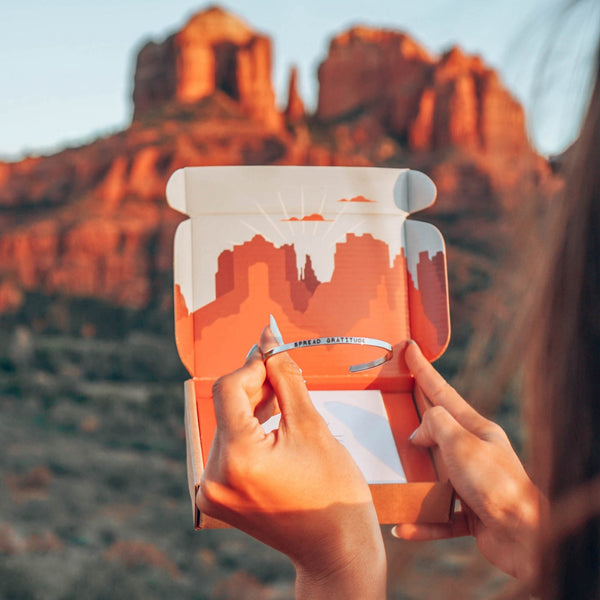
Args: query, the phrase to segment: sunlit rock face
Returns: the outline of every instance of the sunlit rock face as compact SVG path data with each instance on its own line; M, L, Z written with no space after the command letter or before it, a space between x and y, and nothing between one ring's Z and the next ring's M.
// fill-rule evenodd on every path
M374 114L389 133L405 141L411 150L428 151L446 147L456 146L483 151L529 151L522 107L501 84L496 73L485 65L479 57L467 56L459 48L453 48L438 59L434 57L407 35L399 32L361 27L356 27L333 38L328 55L319 68L320 85L317 115L322 121L329 122L366 113Z
M397 130L405 127L407 123L401 123L401 114L409 115L415 111L420 93L426 83L429 71L434 63L433 57L407 35L400 32L362 27L356 27L333 38L330 44L328 56L319 68L319 93L317 116L323 120L337 119L362 110L377 110L383 118L399 121L394 126ZM399 102L402 106L394 107Z

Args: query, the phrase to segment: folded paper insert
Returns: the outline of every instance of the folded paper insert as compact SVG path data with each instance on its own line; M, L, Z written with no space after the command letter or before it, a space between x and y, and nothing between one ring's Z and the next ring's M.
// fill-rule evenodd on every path
M407 339L416 339L429 361L441 355L450 339L444 242L434 226L406 218L435 202L435 187L429 177L413 170L345 167L191 167L174 172L166 188L170 205L191 217L180 224L175 237L174 279L175 287L175 331L179 355L193 378L186 383L186 426L190 491L193 501L216 426L210 388L217 377L238 367L273 313L287 341L335 337L383 339L392 346L393 358L374 368L351 373L347 367L381 360L382 348L361 344L334 345L320 344L292 355L303 371L313 398L332 427L333 433L349 443L357 464L383 464L377 475L368 478L381 523L446 521L451 513L452 493L441 466L426 450L416 448L406 439L419 423L418 411L424 409L425 401L415 402L414 382L402 358ZM214 525L193 506L195 526ZM381 444L375 444L376 431L381 433Z
M311 398L318 411L325 420L332 434L343 444L353 457L364 476L370 483L406 483L407 479L397 449L381 393L377 390L364 390L360 391L340 390L338 391L310 391ZM262 425L266 433L277 428L280 418L278 413Z

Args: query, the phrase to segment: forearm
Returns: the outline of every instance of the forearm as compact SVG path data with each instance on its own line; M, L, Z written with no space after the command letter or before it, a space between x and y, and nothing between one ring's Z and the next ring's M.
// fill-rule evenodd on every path
M386 583L387 567L385 553L382 543L375 548L358 554L344 564L340 564L336 568L315 572L311 572L297 566L296 593L297 600L330 600L334 599L347 600L384 600L386 596Z

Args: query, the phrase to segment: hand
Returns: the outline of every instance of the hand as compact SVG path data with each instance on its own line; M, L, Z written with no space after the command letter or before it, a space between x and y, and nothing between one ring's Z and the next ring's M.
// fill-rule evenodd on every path
M540 518L541 495L529 478L502 428L483 417L464 401L424 357L416 344L412 343L407 346L405 359L419 386L433 405L425 412L420 426L413 435L412 442L420 446L438 446L446 466L449 478L461 501L462 510L456 512L449 524L435 524L397 525L393 534L404 539L420 540L471 535L476 536L478 548L492 563L505 572L522 580L531 581L535 573L536 557L536 541Z
M240 369L219 379L213 389L217 428L196 500L201 511L235 526L289 556L297 569L297 598L385 598L386 568L383 541L367 483L347 451L333 436L312 403L299 368L286 353L274 355L265 364L257 346ZM273 414L278 404L281 414L279 429L267 434L260 425ZM261 338L261 346L264 352L277 344L270 329L266 327Z

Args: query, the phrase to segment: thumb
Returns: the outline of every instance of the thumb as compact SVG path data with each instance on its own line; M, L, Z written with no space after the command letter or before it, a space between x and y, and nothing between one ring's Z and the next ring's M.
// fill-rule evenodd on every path
M469 523L465 513L461 511L456 511L449 523L428 523L406 524L399 524L393 527L391 531L392 536L401 539L415 541L426 541L460 537L470 535Z

